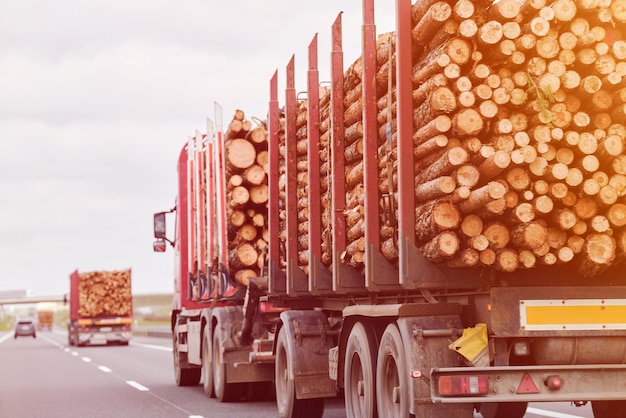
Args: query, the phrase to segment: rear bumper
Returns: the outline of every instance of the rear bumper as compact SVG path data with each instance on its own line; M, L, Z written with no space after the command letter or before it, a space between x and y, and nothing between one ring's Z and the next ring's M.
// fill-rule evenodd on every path
M132 332L128 331L111 331L107 332L93 331L89 331L85 332L78 332L78 340L79 344L97 344L120 343L128 343L132 336Z
M579 365L577 366L529 366L442 368L431 370L431 395L434 403L478 403L501 402L583 401L604 400L626 400L626 365ZM488 393L482 396L469 394L465 396L442 396L439 391L439 381L442 376L487 376L489 385ZM560 378L562 382L559 389L550 388L549 379Z

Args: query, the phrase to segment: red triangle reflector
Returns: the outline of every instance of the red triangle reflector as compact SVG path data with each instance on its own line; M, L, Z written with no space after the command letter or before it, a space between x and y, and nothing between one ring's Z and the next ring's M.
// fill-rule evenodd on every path
M540 391L531 378L528 373L525 373L523 377L517 390L517 394L535 394L540 393Z

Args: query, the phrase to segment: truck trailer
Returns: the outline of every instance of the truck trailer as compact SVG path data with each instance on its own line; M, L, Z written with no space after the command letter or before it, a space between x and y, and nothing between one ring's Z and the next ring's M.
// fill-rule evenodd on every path
M54 323L54 314L56 309L56 305L52 303L45 302L41 302L36 305L37 319L37 328L40 330L45 329L52 330Z
M580 406L590 402L596 418L620 418L626 408L626 276L623 269L626 240L626 88L626 9L624 1L424 1L396 0L396 31L376 34L373 0L363 0L362 55L346 68L343 61L341 12L332 25L330 85L320 82L317 36L309 44L306 93L296 92L294 56L285 65L285 91L278 92L278 69L269 80L268 118L253 128L239 109L225 130L221 106L217 105L204 133L192 134L177 158L178 189L174 209L154 214L155 251L165 251L168 241L175 249L175 292L171 321L176 384L184 386L203 384L206 395L228 402L262 395L262 388L274 387L279 417L322 417L325 397L344 396L347 417L470 418L476 410L486 418L522 418L529 402L568 401ZM174 237L166 227L167 213L176 213Z
M68 342L69 346L80 346L92 344L111 344L128 345L132 335L132 328L133 318L132 314L131 269L125 270L104 270L85 272L73 271L70 276Z

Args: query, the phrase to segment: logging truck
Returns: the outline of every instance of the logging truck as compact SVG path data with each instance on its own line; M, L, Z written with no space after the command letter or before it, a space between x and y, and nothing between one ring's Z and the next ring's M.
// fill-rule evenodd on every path
M175 251L175 295L171 319L175 380L181 386L202 384L207 395L226 402L259 395L262 389L273 385L280 417L322 417L325 397L344 396L347 417L470 418L476 410L486 418L522 418L529 402L570 401L579 406L590 402L596 418L620 418L626 408L626 275L623 270L626 241L626 1L424 1L396 0L396 31L377 35L372 0L363 0L362 55L346 68L343 62L341 13L333 24L329 88L321 88L316 35L310 43L307 70L300 75L307 83L306 95L296 91L295 58L288 61L280 94L277 70L270 79L268 120L251 123L239 109L225 127L219 104L205 132L192 135L179 154L174 236L166 227L167 211L154 214L155 251L164 252L169 241Z
M37 328L40 330L45 329L52 330L54 323L54 313L57 307L51 303L41 302L36 305L37 319Z
M120 270L81 272L75 271L71 273L70 278L68 335L68 345L73 346L79 346L93 344L113 344L128 345L132 335L132 325L133 321L132 312L131 269Z

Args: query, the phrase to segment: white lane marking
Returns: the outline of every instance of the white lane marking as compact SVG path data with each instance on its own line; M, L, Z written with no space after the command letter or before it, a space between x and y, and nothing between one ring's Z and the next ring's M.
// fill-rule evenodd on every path
M141 391L148 391L150 390L146 387L134 381L126 381L127 384Z
M156 350L172 352L172 347L166 347L157 345L138 343L134 342L130 342L130 345L139 347L152 349Z
M157 395L153 392L150 392L148 388L134 381L126 381L123 377L112 372L112 370L105 366L97 365L92 362L100 371L107 373L112 373L115 377L119 378L130 386L131 386L141 391L146 391L155 398L165 403L182 412L190 418L205 418L201 415L194 415L180 406L162 397ZM171 348L156 345L142 344L131 342L130 344L146 348L172 352ZM70 353L74 356L78 356L78 352L73 351L68 347L60 346L60 348L64 349L65 352ZM13 334L9 334L10 337Z
M574 415L552 411L545 410L536 408L528 407L526 411L528 413L553 418L585 418L583 417L578 415Z
M2 343L9 339L12 335L11 333L8 333L4 335L5 336L0 337L0 343Z
M91 362L91 359L87 357L82 357L82 361L86 362L87 363Z

